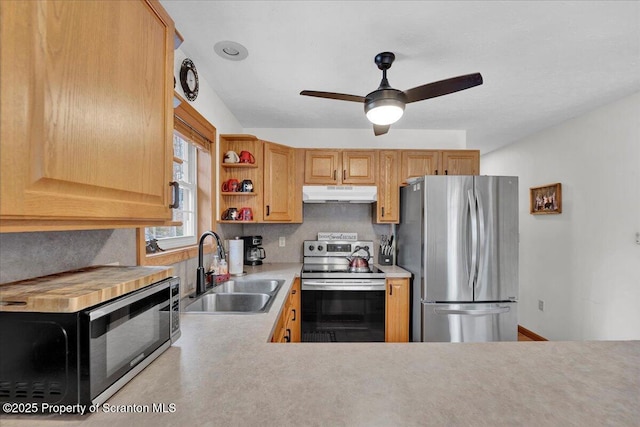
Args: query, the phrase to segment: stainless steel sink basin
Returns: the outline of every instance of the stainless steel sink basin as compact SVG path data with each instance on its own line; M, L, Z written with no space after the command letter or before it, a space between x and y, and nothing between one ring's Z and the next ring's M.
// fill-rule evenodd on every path
M183 310L188 313L233 314L267 313L279 289L285 280L230 280L214 287L207 292L198 297Z
M265 312L273 296L261 293L209 293L201 296L191 304L185 308L185 312L208 312L231 313L248 313Z
M212 289L212 293L266 293L268 294L275 293L284 282L284 280L244 280L240 281L236 280L230 280L217 286Z

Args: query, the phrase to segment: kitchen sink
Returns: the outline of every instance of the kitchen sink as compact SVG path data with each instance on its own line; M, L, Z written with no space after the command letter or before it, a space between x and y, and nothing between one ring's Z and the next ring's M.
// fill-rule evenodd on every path
M280 287L284 282L284 280L231 280L216 286L198 297L183 310L187 313L234 314L267 313Z
M279 288L284 282L284 280L244 280L240 281L234 280L230 280L219 285L213 288L210 292L217 293L265 293L267 294L276 293Z

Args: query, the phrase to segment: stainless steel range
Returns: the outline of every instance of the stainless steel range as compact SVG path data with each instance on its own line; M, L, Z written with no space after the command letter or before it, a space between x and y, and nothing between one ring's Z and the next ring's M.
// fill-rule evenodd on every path
M385 274L373 265L373 241L351 241L309 240L304 242L303 253L303 267L301 276L302 300L302 321L303 341L334 341L339 342L384 341L385 287Z

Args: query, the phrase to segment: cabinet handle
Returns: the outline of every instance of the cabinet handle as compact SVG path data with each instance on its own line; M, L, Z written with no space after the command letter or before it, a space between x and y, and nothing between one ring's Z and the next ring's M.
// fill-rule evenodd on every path
M174 209L175 209L179 208L180 203L179 199L180 195L180 192L179 183L174 181L169 183L169 185L173 187L173 203L169 204L169 208Z
M435 175L438 175L438 171L437 168L435 171Z
M392 296L393 285L391 283L389 286L389 295Z
M384 217L384 207L382 207L381 210L381 216Z
M270 214L270 205L266 205L266 216L269 216Z
M293 318L292 321L295 321L297 316L296 311L295 309L292 309L293 314Z
M342 179L343 181L346 180L346 170L343 170L343 174Z
M338 179L336 178L337 170L334 170L333 173L333 180L334 180Z
M445 170L445 175L448 175L448 170Z
M291 330L287 328L286 331L286 336L285 334L284 338L286 342L291 342Z

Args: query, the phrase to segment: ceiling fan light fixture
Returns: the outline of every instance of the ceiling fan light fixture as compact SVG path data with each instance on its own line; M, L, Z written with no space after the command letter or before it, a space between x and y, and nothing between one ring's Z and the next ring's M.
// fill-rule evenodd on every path
M398 121L402 116L404 112L404 104L401 100L387 98L371 102L365 104L365 111L367 119L372 123L378 125L389 125Z

